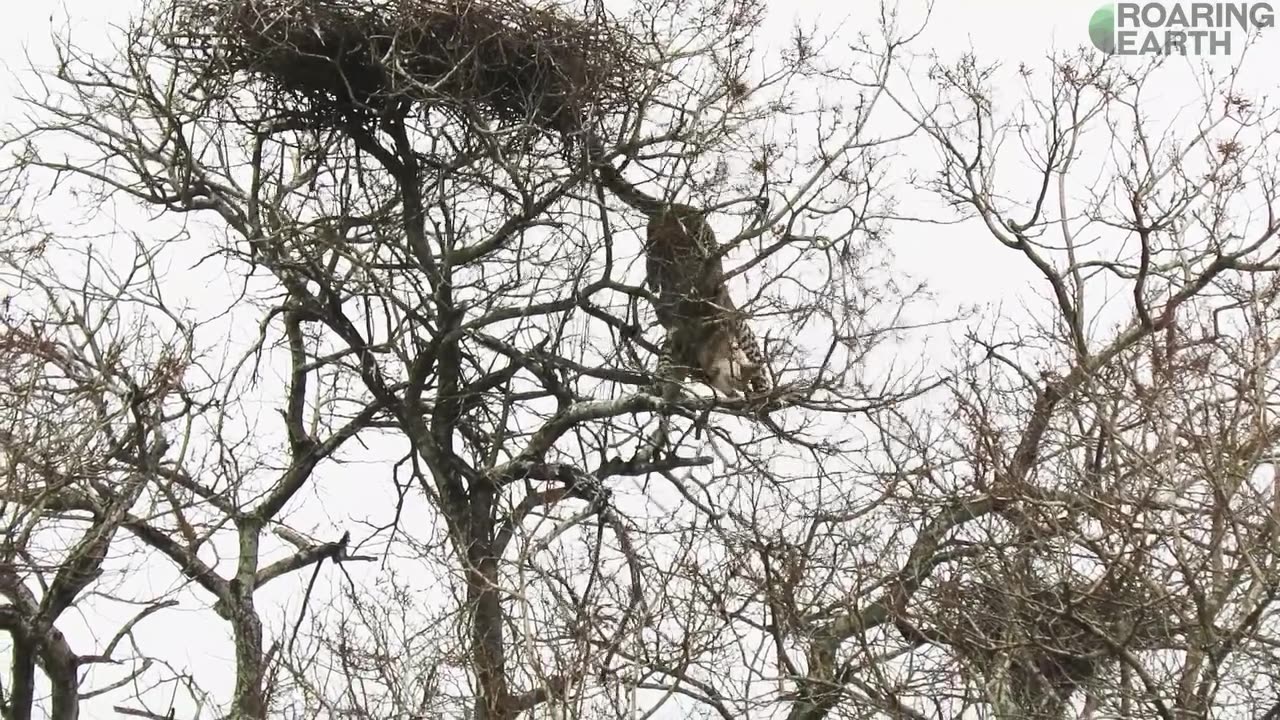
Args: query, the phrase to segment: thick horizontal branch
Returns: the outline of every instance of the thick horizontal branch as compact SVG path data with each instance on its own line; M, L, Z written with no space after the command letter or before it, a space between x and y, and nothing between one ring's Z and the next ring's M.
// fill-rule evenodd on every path
M350 555L346 553L346 544L340 541L305 548L286 558L275 562L262 569L256 574L255 587L260 587L271 581L289 573L325 559L338 563L350 561L373 561L378 558L372 556Z

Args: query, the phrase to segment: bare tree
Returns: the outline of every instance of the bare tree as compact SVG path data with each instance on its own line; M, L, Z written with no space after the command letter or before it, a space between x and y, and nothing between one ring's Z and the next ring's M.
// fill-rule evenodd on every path
M229 710L234 717L262 717L286 707L381 716L449 714L505 719L546 702L624 710L618 688L703 686L691 693L731 714L742 704L698 677L728 657L719 622L698 621L682 638L650 636L668 617L703 614L684 579L668 579L670 537L697 538L724 515L707 483L738 483L765 471L778 442L827 457L840 450L757 418L764 406L699 394L669 399L649 393L655 341L642 282L627 264L640 248L625 236L629 215L593 188L591 169L529 133L530 121L493 113L493 98L460 98L458 91L385 98L363 92L360 75L340 66L343 90L288 85L315 68L234 67L235 53L212 53L199 34L206 26L244 33L256 60L305 57L313 31L323 47L384 21L382 16L312 6L311 25L273 37L272 3L230 3L204 16L203 3L157 8L132 28L117 58L98 61L65 42L47 94L28 96L33 121L13 137L18 170L35 181L71 182L105 204L118 198L218 226L211 232L185 224L165 243L139 233L138 252L148 262L188 240L207 243L247 285L230 310L258 332L233 362L203 368L189 347L178 358L138 357L134 373L87 361L103 324L57 314L62 286L49 283L44 316L30 309L15 325L36 323L58 338L62 366L94 369L82 382L117 388L127 406L133 374L168 368L166 385L148 391L147 437L111 428L112 409L98 410L100 429L126 448L107 454L112 471L140 478L137 499L110 485L100 498L49 489L62 505L99 517L112 516L208 597L234 638L235 682ZM661 29L638 50L625 125L609 125L602 161L661 159L660 177L694 184L677 190L725 218L765 197L772 209L726 237L725 252L752 251L737 271L771 270L739 304L825 323L834 339L813 367L779 352L774 373L791 379L791 400L816 412L851 412L869 401L848 373L858 314L869 304L834 304L823 299L846 291L872 188L849 171L874 159L875 144L862 135L888 69L888 48L866 71L870 97L844 117L825 109L812 163L801 146L766 142L753 128L782 118L790 80L811 72L812 49L804 37L779 69L751 78L745 43L760 20L760 6L654 7L638 8L630 24ZM454 595L432 601L463 630L436 632L412 693L387 663L419 640L385 635L384 613L361 586L346 588L350 618L299 633L320 564L372 542L389 557L413 548L412 567ZM315 543L283 522L288 508L355 439L377 436L396 440L403 458L387 467L401 502L364 538ZM182 320L159 297L159 283L100 285L109 261L89 247L90 268L75 284L94 288L81 307L116 309L131 298L140 315L166 314L189 339L214 323ZM313 565L296 620L269 635L258 602L263 586ZM609 485L629 476L670 483L652 497L682 498L694 512L642 521L643 497L620 497ZM785 267L827 258L825 278L801 297L778 291ZM48 249L33 267L14 256L14 287L62 272ZM653 414L676 415L676 433L660 456L645 449ZM844 212L822 236L801 235L793 225ZM274 534L288 543L289 554L267 563L268 542ZM432 64L431 56L386 54L382 70L397 62ZM334 665L349 679L340 693L322 681ZM750 183L731 182L730 163L749 165ZM279 407L279 426L267 427L261 403ZM721 457L694 453L704 432ZM258 373L281 367L282 384L263 384ZM158 451L150 445L166 433L180 438ZM492 6L533 23L517 6Z
M3 365L4 427L0 437L5 459L3 510L5 533L0 564L0 595L4 596L3 626L11 639L11 669L4 706L5 718L36 717L37 666L49 686L48 712L59 718L77 718L82 700L124 688L148 670L165 668L164 660L142 650L132 630L147 617L177 603L163 596L139 596L121 586L120 570L108 561L125 531L141 522L134 513L171 445L164 429L170 419L164 407L182 395L175 382L191 355L190 337L156 323L131 320L127 308L147 302L147 292L157 288L149 257L140 254L133 265L115 265L113 281L90 288L64 283L42 260L54 242L32 226L16 225L4 250L5 286L23 294L6 296L0 334L0 361ZM89 595L100 595L133 608L114 630L108 624L118 611L98 616L107 633L94 648L75 648L58 628L63 619ZM87 677L96 667L112 668L107 680ZM17 205L23 187L12 185L6 196ZM153 305L161 318L166 308Z
M1157 134L1141 100L1148 81L1086 56L1055 57L1045 71L985 67L970 56L914 77L904 63L914 30L886 6L874 34L837 44L802 30L777 54L751 50L764 22L762 5L638 2L625 17L492 4L229 1L155 5L128 28L114 57L91 57L62 37L58 62L24 98L29 117L9 134L9 221L3 252L3 520L0 617L13 660L2 700L6 718L71 717L99 697L124 714L145 717L791 717L1196 717L1271 714L1279 499L1268 469L1274 453L1275 115L1212 77L1197 135ZM709 211L731 299L762 339L774 384L732 399L693 383L670 395L654 375L665 336L645 274L645 223L600 164L655 199ZM1045 297L1025 318L973 317L946 370L902 356L939 324L880 242L907 223L889 192L925 192L957 213L946 234L996 243L1023 264ZM139 638L178 606L221 626L233 642L225 695L212 668L182 668L169 648ZM892 171L896 154L926 143L940 162L914 189ZM68 609L118 621L108 633L71 631ZM1024 82L1023 99L1009 106L991 88L1009 76ZM169 585L131 581L128 570L167 567ZM85 212L71 218L53 202L67 195Z

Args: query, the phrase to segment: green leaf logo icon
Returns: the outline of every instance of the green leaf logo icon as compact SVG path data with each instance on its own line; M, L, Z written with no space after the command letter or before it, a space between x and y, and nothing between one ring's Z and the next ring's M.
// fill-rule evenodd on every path
M1089 21L1089 34L1092 44L1104 53L1111 54L1115 52L1115 4L1107 4L1095 11Z

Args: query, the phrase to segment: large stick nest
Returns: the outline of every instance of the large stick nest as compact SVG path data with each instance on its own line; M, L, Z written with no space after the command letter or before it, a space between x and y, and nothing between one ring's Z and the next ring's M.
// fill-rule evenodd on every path
M960 646L965 646L977 655L1008 650L1013 646L1024 645L1029 652L1046 656L1086 657L1109 652L1112 646L1096 633L1103 633L1116 643L1132 649L1152 649L1167 646L1176 632L1170 619L1173 610L1164 599L1150 597L1142 587L1098 587L1087 593L1075 593L1066 586L1019 590L1007 582L1003 584L972 582L964 585L957 595L968 600L946 608L938 619L940 628Z
M206 77L228 81L247 74L261 81L254 98L279 113L372 115L409 103L428 103L464 114L477 111L483 118L505 124L532 122L546 129L567 132L578 128L588 115L624 110L635 88L640 65L634 39L611 20L578 18L553 5L531 6L517 0L174 0L176 26L169 39L189 58L204 59Z

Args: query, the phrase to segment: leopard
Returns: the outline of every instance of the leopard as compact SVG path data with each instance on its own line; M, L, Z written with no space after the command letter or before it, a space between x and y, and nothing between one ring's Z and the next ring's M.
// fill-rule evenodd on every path
M721 248L703 210L686 204L660 201L639 190L608 162L599 162L596 166L601 183L626 204L647 216L645 251L646 284L654 296L655 315L667 333L656 374L660 379L678 381L690 375L729 398L768 392L772 380L766 357L745 313L734 304L725 282Z

